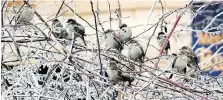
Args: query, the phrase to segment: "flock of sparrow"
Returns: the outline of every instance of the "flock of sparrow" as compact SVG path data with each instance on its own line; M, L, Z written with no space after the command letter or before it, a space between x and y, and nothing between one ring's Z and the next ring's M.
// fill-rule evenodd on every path
M121 24L119 27L119 32L115 32L111 29L108 29L108 30L104 32L105 36L105 40L109 49L113 49L117 50L121 53L123 50L127 50L129 52L126 54L122 54L137 61L143 62L145 55L143 48L136 40L132 39L131 40L132 33L131 29L125 24ZM196 71L199 70L198 63L198 59L192 49L186 46L183 46L180 50L179 48L179 53L171 55L175 58L172 62L172 69L174 72L183 74L187 75L191 77L196 77ZM84 27L73 19L68 19L66 23L66 24L65 28L57 18L52 21L52 25L51 30L53 35L57 38L71 40L76 40L77 37L81 38L85 46L87 45L85 40L84 37L86 36ZM116 62L111 60L108 67L106 72L106 76L108 76L109 80L115 84L122 81L128 81L130 85L134 80L134 78L129 76L123 75L122 73L117 66ZM35 11L30 5L27 5L24 10L20 13L18 17L18 21L19 23L23 23L30 22L33 18ZM157 41L160 47L164 44L166 37L165 32L159 32L157 37ZM168 50L170 49L170 45L169 40L167 44L165 47L165 53L168 54ZM170 80L172 78L174 74L169 75Z

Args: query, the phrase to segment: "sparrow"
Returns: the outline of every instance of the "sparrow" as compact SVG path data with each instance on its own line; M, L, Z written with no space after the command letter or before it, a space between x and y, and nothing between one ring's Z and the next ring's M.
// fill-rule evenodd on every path
M21 12L21 14L20 12L17 18L18 19L18 23L26 23L30 22L33 18L35 14L35 11L30 4L27 4Z
M120 28L120 30L118 34L118 36L121 42L124 43L130 40L132 35L132 30L129 28L128 28L126 24L122 24L119 28Z
M65 23L67 23L66 30L68 34L67 39L77 39L75 38L80 37L82 40L85 46L86 46L86 42L84 38L84 36L86 36L85 32L85 28L80 24L75 21L77 20L71 19L67 19L69 20Z
M196 75L196 72L199 68L198 63L198 59L194 52L193 51L193 50L186 46L184 46L179 50L181 51L177 54L171 54L175 57L174 58L172 65L172 70L175 72L183 74L187 74L191 77L194 77L195 79ZM171 74L169 78L170 79L172 78L173 74Z
M145 56L145 54L142 46L135 40L131 40L127 42L128 56L129 57L135 60L138 60L142 63Z
M115 49L119 51L120 51L124 48L123 47L120 40L113 30L109 29L106 31L105 32L105 39L107 43L107 45L109 48L110 49Z
M157 38L158 45L162 48L163 45L166 39L166 36L164 32L159 32ZM166 47L164 48L165 50L165 54L168 54L168 50L170 49L170 44L168 40Z
M189 58L188 62L188 66L194 68L192 67L196 68L199 68L198 63L198 59L196 55L191 48L187 47L188 46L184 46L180 49L180 53L178 54L185 55Z
M51 31L52 29L52 34L56 37L54 38L58 38L62 39L67 37L68 35L67 31L63 28L63 26L59 20L58 19L54 19L53 21Z
M126 75L123 75L121 71L118 69L117 64L115 61L110 61L109 65L107 69L107 73L109 78L109 80L113 82L113 84L117 84L119 82L124 81L122 82L128 81L130 86L131 84L134 80L135 79L131 77Z

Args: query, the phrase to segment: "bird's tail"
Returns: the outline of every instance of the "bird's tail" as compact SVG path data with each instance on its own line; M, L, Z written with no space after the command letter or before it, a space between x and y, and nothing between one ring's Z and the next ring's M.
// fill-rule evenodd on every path
M133 82L134 80L134 78L129 76L122 75L123 82L124 81L128 81L130 86L131 82Z
M142 65L144 62L144 57L146 56L143 56L143 57L139 59L140 63L141 63L139 67L140 67L140 71L142 71Z
M173 73L171 74L170 75L168 79L172 79L173 75Z
M128 81L129 84L127 85L131 86L131 84L134 80L134 78L132 77L126 76L122 76L123 81Z
M84 38L85 34L81 36L81 40L82 39L85 46L87 46L86 42Z
M165 49L165 54L168 55L168 49L169 48Z

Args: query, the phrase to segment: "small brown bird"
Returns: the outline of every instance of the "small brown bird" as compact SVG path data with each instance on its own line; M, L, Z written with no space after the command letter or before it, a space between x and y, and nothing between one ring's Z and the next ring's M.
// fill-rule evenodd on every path
M66 30L68 34L67 39L77 39L75 38L80 37L82 40L85 46L87 45L85 40L84 37L85 36L86 36L85 32L85 28L80 24L75 21L77 20L72 19L68 19L67 23Z
M26 23L30 22L33 18L35 14L35 10L31 7L33 6L29 4L27 4L21 12L21 14L20 12L18 18L17 16L18 22L19 23Z
M163 45L166 39L166 36L164 32L159 32L157 38L158 45L162 48ZM168 54L168 50L170 49L170 44L168 40L166 47L164 48L165 50L165 54Z
M172 65L172 68L174 72L177 72L183 74L188 74L190 76L195 78L197 75L196 76L196 71L199 70L198 62L198 58L197 57L193 51L193 50L186 46L184 46L179 50L181 51L177 54L173 54L174 58ZM173 75L171 74L169 78L172 78ZM190 72L189 70L190 68Z
M128 24L123 24L119 27L120 29L118 33L118 35L117 35L121 42L122 43L124 43L130 40L132 35L132 30L126 25Z
M51 31L52 29L52 34L56 37L54 38L58 38L62 39L67 37L68 35L67 31L64 29L62 24L61 23L58 19L54 19L52 24Z
M125 81L123 82L128 81L129 83L130 86L131 84L134 80L135 79L131 77L126 75L123 75L121 71L118 69L117 64L115 61L110 61L109 65L107 69L107 73L109 78L109 80L113 82L113 84L117 84L118 82Z
M105 39L107 43L107 45L109 48L110 49L115 49L121 52L121 51L123 48L123 47L120 40L116 34L115 34L113 30L109 29L106 31L105 32Z
M135 60L138 60L142 63L145 56L143 48L136 40L131 40L127 42L128 53L129 57Z

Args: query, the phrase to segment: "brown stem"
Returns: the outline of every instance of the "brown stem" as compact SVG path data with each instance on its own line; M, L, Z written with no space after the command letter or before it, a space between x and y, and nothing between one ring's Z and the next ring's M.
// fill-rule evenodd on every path
M66 0L63 0L61 5L55 17L56 19L58 15L60 13L61 9L62 8L65 1Z
M174 25L171 30L168 36L165 40L163 44L160 52L159 55L163 55L161 54L163 53L166 46L168 42L168 41L176 27L182 15L182 14L178 16L174 24ZM158 61L155 66L156 68L158 66L160 59L158 59Z
M12 40L1 40L1 42L12 42L19 43L23 43L36 42L45 41L50 39L48 38L45 38L41 39L37 39L33 40L27 39L15 40L16 41Z
M111 21L112 21L111 14L111 9L109 0L107 0L108 6L109 16L109 20L110 30L112 28Z
M120 1L118 0L118 7L119 19L119 26L121 26L122 22L121 17L122 19L121 8Z
M150 42L151 38L155 35L156 30L159 24L156 24L155 28L152 35L151 35L147 44L147 46L144 54L146 55Z
M97 29L98 31L97 27L97 23L96 16L94 10L93 4L92 0L90 1L91 7L91 9L94 16L95 25L96 31L96 35L98 48L99 58L101 70L99 71L102 72L102 64L101 59L100 48L100 44L98 34L98 33Z
M176 27L178 23L182 16L183 15L179 15L176 20L174 24L174 25L169 33L169 34L165 40L165 41L162 46L162 48L159 54L159 55L163 55L162 54L164 50L166 45L167 45L168 41Z
M3 43L2 52L1 51L2 55L1 58L1 62L3 62L4 56L5 44L6 43Z
M191 93L195 95L200 97L201 98L205 100L209 100L207 98L202 96L195 93L193 92L202 93L206 93L208 92L199 91L194 89L186 88L182 86L167 79L160 77L158 77L158 78L163 80L169 83L171 83L176 86Z
M98 22L101 27L104 33L105 31L104 26L103 28L101 21L100 20L99 11L100 13L99 7L99 3L98 2L100 1L97 0L97 13L96 11L97 14Z
M4 9L4 8L7 2L7 0L6 0L3 5L1 9L1 23L2 27L4 24L3 20L4 22L4 17L3 19L4 15L3 17L4 11L3 13Z

